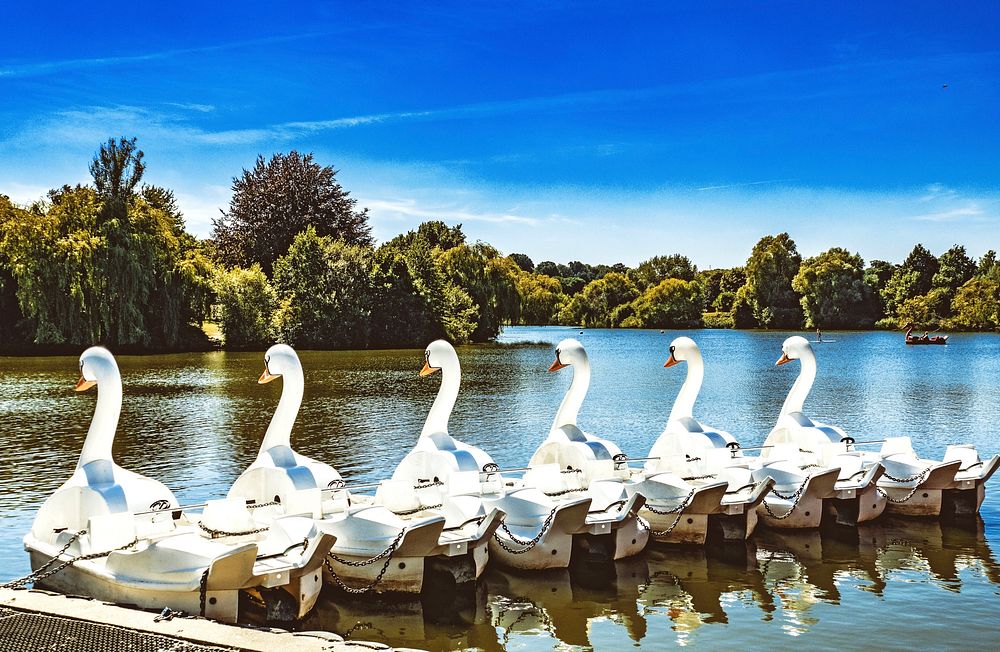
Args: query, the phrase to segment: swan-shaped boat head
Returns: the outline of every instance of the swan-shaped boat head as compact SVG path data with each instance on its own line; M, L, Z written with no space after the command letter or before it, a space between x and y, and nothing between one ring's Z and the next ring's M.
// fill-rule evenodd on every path
M441 372L441 384L424 424L416 446L401 462L392 478L415 482L434 477L444 480L454 472L481 471L485 465L493 463L492 458L479 448L464 443L449 435L449 420L458 396L461 380L461 367L456 351L450 343L444 340L436 340L428 345L424 353L424 364L418 375L425 377Z
M665 455L678 452L682 449L688 452L692 449L709 448L724 448L728 445L737 441L730 433L708 426L698 421L693 414L694 406L700 392L704 377L704 362L700 349L694 340L685 336L672 340L669 349L669 357L663 367L670 368L685 362L687 367L685 380L673 404L664 432L650 456Z
M268 349L264 356L264 370L258 379L258 384L267 384L281 377L283 385L280 399L265 434L256 459L246 471L238 478L229 491L229 498L238 497L264 502L273 500L275 496L287 498L296 491L328 487L333 483L341 480L340 474L331 466L299 454L291 448L290 435L304 396L304 376L301 363L293 348L285 344L276 344Z
M97 405L74 473L40 508L31 531L40 538L48 537L53 529L64 528L75 531L86 528L90 517L125 512L139 512L176 507L178 503L173 493L160 482L122 468L113 461L112 450L121 410L123 389L119 368L113 355L105 348L97 346L86 349L80 358L79 367L81 376L75 387L76 392L83 392L96 386L98 392Z
M611 460L622 451L611 441L585 433L577 425L578 414L589 389L591 370L587 351L579 341L572 337L561 341L557 346L554 361L549 368L550 373L569 367L573 369L572 382L560 405L547 438L543 444L536 450L529 463L531 467L551 463L558 463L561 468L582 468L586 462L597 460Z
M808 340L800 336L791 336L782 343L782 354L775 364L781 366L796 360L800 362L800 371L784 402L776 425L764 443L769 446L786 443L796 444L801 448L811 450L816 446L832 443L839 443L847 435L841 428L814 421L804 414L804 403L810 392L817 373L817 363L815 354ZM766 456L769 450L765 449L761 456Z

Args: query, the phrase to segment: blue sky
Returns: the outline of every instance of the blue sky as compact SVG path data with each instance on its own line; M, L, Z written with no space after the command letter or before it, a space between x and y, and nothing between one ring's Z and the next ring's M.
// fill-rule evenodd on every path
M165 3L119 7L104 3L19 3L6 9L0 32L0 191L23 203L39 197L51 186L88 181L87 165L98 144L110 136L135 135L146 153L148 181L174 188L193 233L209 235L212 217L228 204L230 180L260 154L298 149L340 169L339 180L372 212L375 235L382 241L429 218L463 223L469 236L540 260L636 263L655 254L681 252L703 267L741 264L760 235L788 230L806 256L839 244L867 258L901 259L917 240L938 252L959 242L975 255L1000 246L1000 8L997 2L819 3L491 3L468 1L452 3L325 3L295 8L245 1L234 14L219 3Z

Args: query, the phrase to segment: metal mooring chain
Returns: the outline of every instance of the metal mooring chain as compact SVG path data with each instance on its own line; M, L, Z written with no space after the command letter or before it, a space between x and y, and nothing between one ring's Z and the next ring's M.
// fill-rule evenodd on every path
M637 516L638 524L648 531L655 538L664 538L670 535L678 525L683 515L683 511L689 506L696 491L696 487L692 489L679 505L669 510L658 510L650 507L647 503L644 507L655 514L662 515L677 514L671 525L666 530L653 530L645 519Z
M268 531L269 529L269 525L254 529L242 531L227 531L214 529L207 526L202 522L200 520L197 525L204 531L210 534L213 539L228 536L244 536L256 534Z
M502 549L513 555L518 555L526 553L535 547L541 539L551 524L560 506L555 506L550 512L544 521L538 533L530 540L521 540L512 533L504 521L500 521L500 527L510 538L512 542L524 547L519 550L514 549L506 544L495 530L493 534L494 538Z
M404 527L386 549L371 558L361 561L350 561L342 558L330 551L327 556L343 565L351 567L361 567L370 565L393 553L399 545L407 530Z
M125 550L138 544L139 539L135 538L129 543L111 550L72 557L55 566L51 566L61 555L67 551L71 544L81 536L86 534L86 530L81 530L73 535L64 547L48 562L40 568L26 576L0 586L0 588L18 588L30 583L42 581L79 561L84 561L96 559L108 556L114 552Z
M375 589L382 580L392 560L392 552L386 558L382 567L374 579L366 586L357 588L349 586L341 580L334 570L330 562L329 558L324 558L324 564L335 582L341 589L350 594L365 594Z
M772 511L766 499L763 502L765 510L774 520L783 520L791 516L798 504L808 483L812 477L811 475L806 477L794 493L788 495L784 495L772 488L770 491L779 498L792 501L792 505L786 513L779 516Z
M885 498L889 502L895 504L901 504L907 502L916 493L924 479L929 473L931 467L927 467L924 471L917 475L906 479L898 479L887 474L883 475L892 481L901 483L915 481L913 486L906 496L901 499L893 499L883 488L876 486L877 492Z
M659 510L652 507L648 502L644 506L646 510L658 515L665 515L678 514L688 507L689 503L693 497L697 488L692 488L688 495L676 506L668 510Z

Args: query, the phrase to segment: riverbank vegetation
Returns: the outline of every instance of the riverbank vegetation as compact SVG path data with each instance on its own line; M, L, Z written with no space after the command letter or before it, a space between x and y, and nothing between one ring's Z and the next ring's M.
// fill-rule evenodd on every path
M143 183L145 160L134 139L119 138L101 145L90 166L93 184L56 188L34 203L21 207L0 194L0 351L72 351L97 342L130 352L193 349L211 345L199 325L208 318L219 322L227 348L260 348L277 340L312 348L418 347L439 336L461 343L493 340L505 324L553 324L632 328L895 328L910 321L922 328L997 330L1000 299L1000 265L993 250L975 260L959 245L936 257L919 243L900 264L875 260L867 264L858 254L836 247L804 260L787 232L761 238L741 268L700 270L684 254L657 255L637 265L537 262L518 252L505 255L485 242L468 242L462 228L431 219L381 245L371 237L368 212L337 182L335 169L294 151L259 159L233 180L231 205L215 222L211 238L200 240L188 233L171 190Z

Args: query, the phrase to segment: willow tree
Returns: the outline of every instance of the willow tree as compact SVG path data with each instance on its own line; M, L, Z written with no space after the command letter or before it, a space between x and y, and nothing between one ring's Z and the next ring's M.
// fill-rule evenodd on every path
M47 200L36 204L30 210L17 212L2 225L2 255L14 280L20 309L28 323L25 339L38 344L67 344L76 346L103 343L114 346L176 346L185 335L186 326L202 317L207 305L209 263L191 236L181 237L177 230L179 214L173 215L143 198L137 190L145 167L134 139L120 138L103 144L90 164L95 186L64 187L49 192Z

